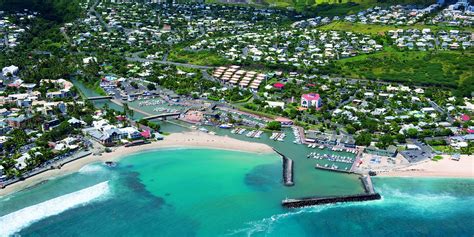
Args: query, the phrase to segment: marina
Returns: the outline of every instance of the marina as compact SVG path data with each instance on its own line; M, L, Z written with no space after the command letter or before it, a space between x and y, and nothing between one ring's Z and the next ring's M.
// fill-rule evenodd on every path
M76 0L0 0L0 48L2 73L0 79L0 236L229 236L233 237L380 236L473 236L474 230L474 80L470 69L474 63L474 0L338 1L240 1Z
M286 134L282 132L276 132L272 133L272 134L270 138L272 140L283 142L286 136Z

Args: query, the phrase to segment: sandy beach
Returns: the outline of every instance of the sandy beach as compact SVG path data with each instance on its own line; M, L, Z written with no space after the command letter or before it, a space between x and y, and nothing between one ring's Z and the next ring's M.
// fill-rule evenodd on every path
M436 161L426 161L406 167L397 169L391 171L378 173L378 176L405 177L435 177L468 178L474 178L474 156L462 155L460 161L451 160L449 155L444 155L442 160Z
M99 156L90 155L70 163L66 164L60 169L51 170L29 178L23 181L10 185L3 189L0 189L0 197L29 187L46 180L75 172L82 168L85 165L97 162L114 161L133 153L162 148L195 147L220 149L250 152L257 153L269 153L274 152L271 147L264 144L248 142L235 139L228 137L212 135L203 132L193 131L194 132L174 133L168 136L163 140L144 145L132 147L122 147L112 148L113 151L109 153L104 153Z

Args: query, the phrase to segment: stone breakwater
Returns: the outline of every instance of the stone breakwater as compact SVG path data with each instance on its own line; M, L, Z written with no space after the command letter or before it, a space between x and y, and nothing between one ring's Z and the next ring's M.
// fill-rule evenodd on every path
M295 199L286 199L282 201L282 206L289 208L295 208L316 205L345 202L359 202L366 201L377 200L381 199L381 195L375 192L370 176L366 175L360 177L366 193L353 195L336 196L318 197L314 197Z
M283 182L285 186L294 186L293 175L293 167L294 163L293 160L292 160L288 158L284 155L275 149L273 149L275 152L279 154L282 158L283 170L282 168L283 176Z

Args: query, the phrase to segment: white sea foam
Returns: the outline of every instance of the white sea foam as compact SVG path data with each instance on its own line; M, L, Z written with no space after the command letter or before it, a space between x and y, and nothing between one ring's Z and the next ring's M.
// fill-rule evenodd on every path
M247 224L248 227L236 230L227 235L240 235L244 233L248 236L251 236L256 233L262 232L267 233L272 233L274 225L285 219L289 218L306 213L317 213L329 208L331 208L338 204L330 204L326 205L309 207L302 208L297 211L284 213L280 214L276 214L258 221L254 221Z
M78 172L79 173L85 174L86 173L94 173L101 172L105 170L105 167L103 165L99 164L89 164L91 165L87 165L81 168Z
M379 208L382 206L388 206L388 208L397 208L402 207L406 210L418 213L449 213L451 210L453 205L459 205L459 202L465 202L467 206L474 201L474 197L457 197L449 193L412 193L395 188L388 185L383 185L376 188L382 195L382 199L378 200L363 202L358 202L336 203L302 208L296 211L273 215L267 218L247 223L244 228L231 231L227 235L231 236L235 235L242 236L240 235L252 236L259 233L265 235L271 233L277 224L286 221L290 218L294 218L300 215L304 215L310 213L317 213L329 210L335 208L351 208L355 207L360 208Z
M33 223L45 218L59 214L69 209L95 201L99 200L107 196L110 192L108 181L106 181L95 185L72 193L57 197L35 205L27 207L4 216L0 217L0 236L10 236Z

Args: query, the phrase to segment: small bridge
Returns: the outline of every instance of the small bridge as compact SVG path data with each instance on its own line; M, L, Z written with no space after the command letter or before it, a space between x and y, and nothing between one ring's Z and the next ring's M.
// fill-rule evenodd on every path
M168 113L156 115L153 115L142 118L146 120L161 119L166 120L166 118L171 117L175 117L180 118L178 117L182 114L180 112L177 112L173 113Z
M93 100L100 100L107 99L111 99L114 97L110 96L96 96L92 97L88 97L87 99L92 101Z

